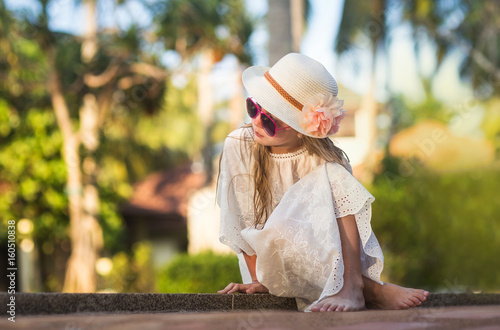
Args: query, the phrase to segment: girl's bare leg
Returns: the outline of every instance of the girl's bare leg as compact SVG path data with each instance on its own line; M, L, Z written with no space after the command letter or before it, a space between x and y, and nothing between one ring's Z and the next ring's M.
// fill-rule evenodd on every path
M364 281L361 273L360 250L360 240L356 222L353 214L345 217L337 219L338 223L341 240L342 253L344 264L344 283L342 288L337 294L323 299L311 308L313 312L336 311L353 311L365 309L365 300L363 295Z
M407 288L388 283L381 284L373 281L361 275L360 252L360 240L356 222L354 216L350 215L343 218L337 219L341 241L342 253L344 264L344 284L341 290L337 294L323 299L311 308L313 312L336 311L353 311L365 309L365 302L378 308L385 309L405 309L421 305L429 296L429 292L423 290Z

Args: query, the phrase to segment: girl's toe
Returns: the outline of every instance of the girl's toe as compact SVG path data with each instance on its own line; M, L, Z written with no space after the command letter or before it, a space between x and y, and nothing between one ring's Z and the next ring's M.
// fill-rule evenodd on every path
M321 307L320 311L322 312L326 312L329 308L331 305L331 304L326 303Z
M406 304L411 308L416 306L414 302L412 300L408 298L405 302L405 304Z
M395 306L397 310L398 309L400 309L400 310L404 309L408 309L411 307L404 302L400 302Z
M332 305L331 304L327 310L328 311L335 311L338 306L333 304Z
M420 304L422 303L418 297L412 296L408 299L416 306L422 305Z

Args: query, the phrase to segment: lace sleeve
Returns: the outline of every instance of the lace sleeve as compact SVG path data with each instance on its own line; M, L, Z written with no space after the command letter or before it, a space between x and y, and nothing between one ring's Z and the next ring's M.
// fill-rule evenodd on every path
M366 189L366 188L339 164L327 164L327 174L329 179L334 202L334 211L337 218L343 217L349 215L355 215L356 220L361 242L364 250L362 254L362 266L364 275L379 282L380 274L383 268L383 254L378 241L371 227L371 205L375 199Z
M224 146L219 179L217 190L217 202L221 209L220 226L220 233L219 238L220 242L228 246L237 253L244 252L249 255L255 255L254 251L241 235L241 231L251 226L253 219L253 184L250 174L249 169L251 169L250 158L250 145L244 129L240 129L230 134L226 139Z
M357 214L367 203L371 204L375 199L364 187L361 183L354 178L344 167L338 164L330 163L327 166L327 172L334 200L335 213L337 218L343 217L350 214Z

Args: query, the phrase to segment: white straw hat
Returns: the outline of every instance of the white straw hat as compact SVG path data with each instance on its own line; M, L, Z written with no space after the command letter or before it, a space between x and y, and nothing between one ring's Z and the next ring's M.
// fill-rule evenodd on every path
M344 116L342 106L343 102L337 99L338 87L335 80L322 64L307 56L296 53L290 53L279 60L272 68L257 66L248 67L242 74L242 80L246 89L256 102L267 111L297 131L305 135L318 138L322 138L338 132L338 124ZM326 123L327 127L320 132L309 129L307 115L318 109L326 113L333 122Z

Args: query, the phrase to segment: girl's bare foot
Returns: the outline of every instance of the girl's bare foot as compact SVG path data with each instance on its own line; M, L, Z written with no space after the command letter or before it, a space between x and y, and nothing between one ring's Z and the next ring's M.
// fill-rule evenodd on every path
M408 288L389 283L385 283L382 285L378 284L375 290L368 295L370 298L366 297L369 304L381 309L406 309L419 306L425 301L429 295L429 292L424 290ZM366 280L364 284L368 284Z
M336 312L349 311L356 311L365 309L365 302L363 294L363 286L346 283L344 283L344 287L336 294L332 296L327 297L323 299L312 307L311 311L315 312L338 311Z

